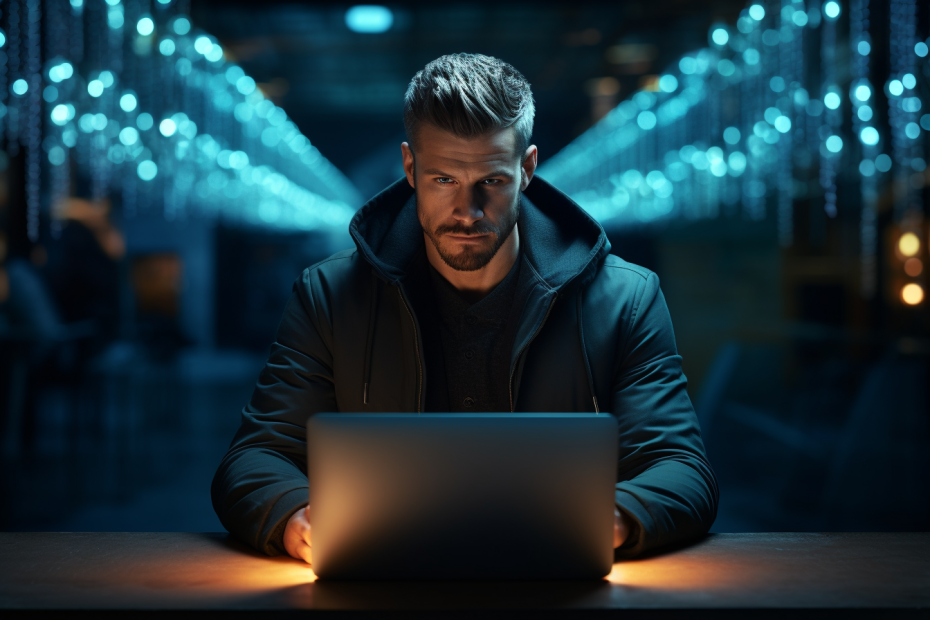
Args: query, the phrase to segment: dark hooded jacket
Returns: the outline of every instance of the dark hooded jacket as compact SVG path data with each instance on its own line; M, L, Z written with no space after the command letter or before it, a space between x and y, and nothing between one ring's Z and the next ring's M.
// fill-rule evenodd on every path
M669 313L655 274L609 254L610 245L601 226L571 200L543 180L536 177L523 194L519 221L523 266L532 273L511 353L510 396L513 412L611 412L619 423L616 505L637 524L619 553L627 556L707 532L715 518L718 498L716 478L706 458L697 419L686 389ZM423 412L427 377L421 327L417 318L407 269L424 244L412 190L403 178L364 205L349 224L357 248L340 252L305 270L296 282L268 359L249 404L243 409L241 425L211 485L213 505L224 527L265 554L283 554L282 534L290 516L308 501L305 432L307 417L317 412Z

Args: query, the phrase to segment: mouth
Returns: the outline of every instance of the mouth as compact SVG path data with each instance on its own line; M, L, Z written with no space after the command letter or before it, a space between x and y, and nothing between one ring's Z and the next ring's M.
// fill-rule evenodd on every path
M460 243L477 243L483 240L490 235L486 234L472 235L450 234L445 235L453 241Z

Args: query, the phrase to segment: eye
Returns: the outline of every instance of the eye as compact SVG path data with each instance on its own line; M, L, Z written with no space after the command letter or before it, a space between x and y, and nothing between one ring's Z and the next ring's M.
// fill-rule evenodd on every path
M455 182L450 178L446 177L445 177L439 177L435 179L438 183L443 184L451 184Z
M493 185L498 184L500 183L500 179L486 179L481 181L481 184L486 185Z

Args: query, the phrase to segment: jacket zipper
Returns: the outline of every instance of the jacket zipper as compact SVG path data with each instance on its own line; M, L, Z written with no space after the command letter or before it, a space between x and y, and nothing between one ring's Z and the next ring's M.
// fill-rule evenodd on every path
M518 353L514 367L515 372L523 353L533 341L545 324L558 297L557 293L553 298L549 305L541 323L531 337L521 349ZM509 382L509 393L511 414L514 412L513 387L513 382L514 372L511 372Z
M402 302L412 322L414 330L414 345L418 369L418 380L417 385L418 389L417 394L417 414L421 413L422 381L422 367L420 359L418 335L417 323L409 306L404 293L398 284L398 290L400 294Z

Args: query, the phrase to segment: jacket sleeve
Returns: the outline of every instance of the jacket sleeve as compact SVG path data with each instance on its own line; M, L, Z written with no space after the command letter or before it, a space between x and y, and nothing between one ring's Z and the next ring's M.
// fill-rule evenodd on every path
M688 394L667 306L656 275L650 272L639 292L639 300L635 302L628 333L621 341L621 353L612 386L613 411L618 420L620 446L615 500L620 510L635 522L631 536L617 552L620 557L632 557L648 549L700 536L708 531L716 516L718 497L717 481L705 454L698 421Z
M314 287L315 273L308 269L295 283L293 293L285 309L269 358L262 371L250 401L242 412L241 424L213 479L211 494L214 508L223 526L231 533L264 553L276 555L285 553L282 540L286 523L292 514L308 503L309 491L306 470L306 422L313 413L337 410L333 382L332 325L322 300L321 287Z

